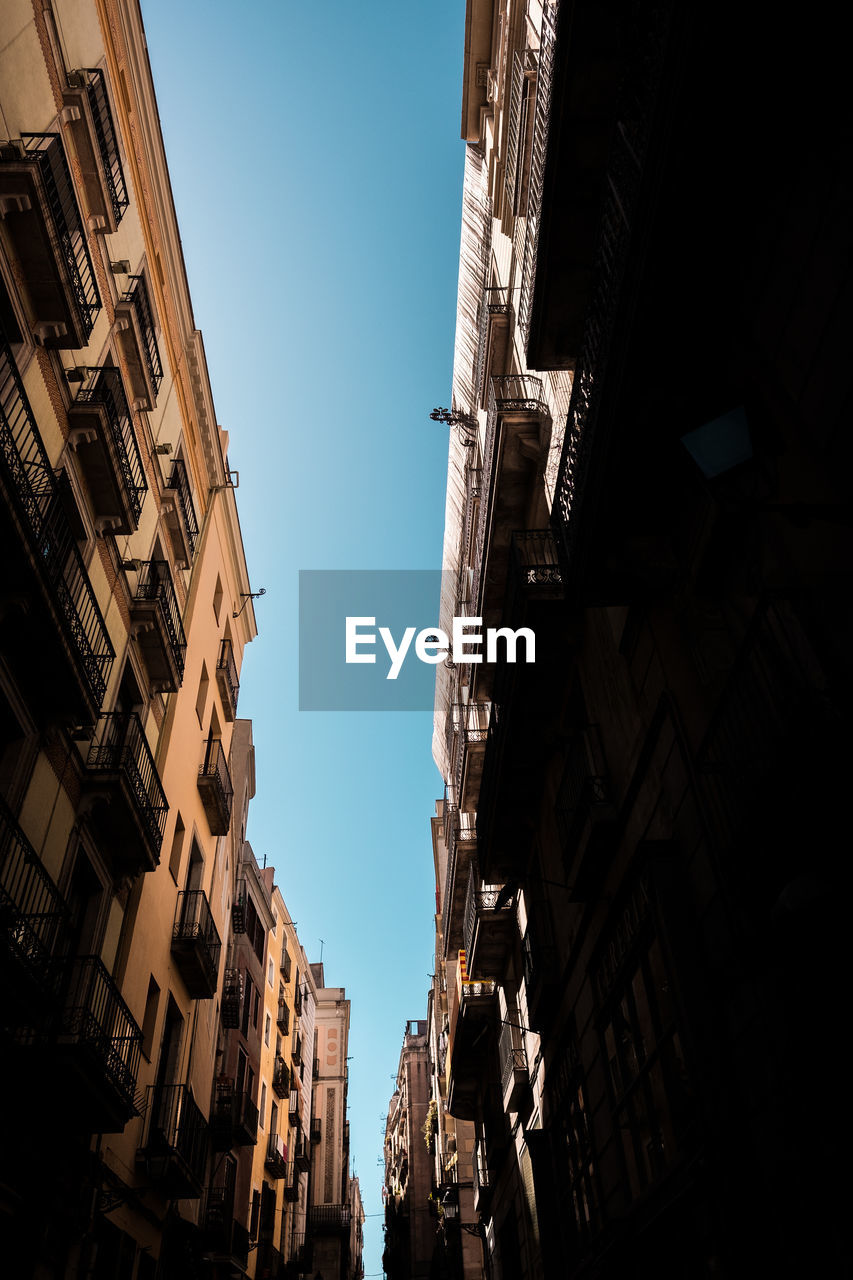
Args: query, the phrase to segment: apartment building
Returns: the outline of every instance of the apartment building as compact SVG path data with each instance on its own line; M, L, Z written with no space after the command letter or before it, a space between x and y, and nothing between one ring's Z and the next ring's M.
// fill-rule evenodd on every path
M452 408L441 415L450 427L442 628L453 615L536 632L536 662L438 666L434 753L447 785L436 871L440 942L432 1007L449 1115L474 1127L474 1218L490 1277L781 1275L848 1270L851 1250L842 1229L842 1079L835 1025L842 995L840 949L849 871L838 849L849 748L851 534L845 495L849 366L838 356L850 333L850 181L841 164L849 120L840 71L819 20L794 33L739 7L701 13L671 7L467 2L462 133L467 145Z
M396 1087L389 1104L384 1147L385 1171L385 1247L383 1265L389 1280L399 1277L425 1277L431 1275L434 1250L435 1225L430 1213L430 1196L433 1190L431 1153L434 1147L435 1103L430 1097L431 1081L428 1046L428 1024L424 1021L407 1021L397 1073Z

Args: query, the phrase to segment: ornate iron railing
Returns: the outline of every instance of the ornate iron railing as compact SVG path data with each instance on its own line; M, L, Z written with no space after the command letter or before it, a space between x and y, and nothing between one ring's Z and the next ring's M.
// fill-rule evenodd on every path
M140 720L136 712L110 712L102 714L99 718L87 757L87 768L93 772L118 772L124 775L136 803L136 809L153 850L158 854L161 846L169 806Z
M189 1086L182 1084L149 1086L142 1146L147 1151L171 1151L181 1157L199 1186L203 1185L207 1158L208 1124L193 1098Z
M191 560L194 556L199 533L198 523L192 498L186 466L182 458L176 458L173 462L167 487L176 494Z
M206 743L204 758L199 770L199 780L206 780L213 785L219 815L226 830L230 822L233 800L233 788L224 748L220 740L209 736Z
M274 1061L274 1067L272 1081L272 1087L278 1096L282 1097L290 1094L290 1071L287 1061L281 1056L277 1056Z
M50 961L62 940L69 918L67 905L4 801L0 795L0 934L6 947L32 970L47 978Z
M217 671L222 673L230 691L232 710L236 712L240 686L234 654L232 640L223 637L217 663Z
M25 156L37 166L44 184L53 227L71 283L74 305L84 335L87 339L93 330L95 319L102 306L89 249L73 187L71 176L59 133L30 133L21 135Z
M473 562L472 599L475 606L475 614L479 616L482 586L484 578L484 557L490 517L495 454L502 415L509 414L543 415L548 411L543 396L541 379L525 375L505 375L490 379L487 422L482 471L483 491L480 498Z
M144 467L133 428L124 388L119 370L110 366L86 370L86 376L75 397L75 403L98 405L104 410L120 471L134 520L138 521L147 489Z
M0 467L9 490L10 500L20 520L48 594L61 615L63 632L79 674L96 708L101 707L115 655L85 567L64 510L52 468L39 433L11 350L0 330Z
M310 1205L308 1211L308 1226L310 1231L316 1233L349 1229L351 1218L351 1208L349 1204L325 1204L321 1205Z
M187 643L183 627L178 603L167 560L152 560L141 562L135 595L136 601L154 601L158 603L160 616L169 644L175 666L181 680L183 676Z
M99 69L87 69L87 94L94 122L95 132L116 225L117 227L129 205L129 199L120 158L115 129L103 72Z
M135 1102L136 1085L142 1042L142 1033L101 960L95 956L83 956L72 960L67 976L63 1009L57 1030L60 1041L85 1046L99 1058L104 1074L124 1100L132 1114L139 1114Z
M463 946L470 964L473 950L472 946L478 917L482 913L499 911L509 913L514 910L514 901L512 897L498 905L504 885L486 885L481 882L477 863L475 859L470 866L463 924Z
M551 530L516 531L512 536L512 558L517 582L525 588L533 588L541 586L562 586L562 577L556 543Z
M202 890L179 891L173 928L173 942L184 943L195 940L200 944L204 967L211 984L215 987L217 978L221 946L221 940L212 916L207 896Z
M474 394L478 399L482 396L486 364L486 356L489 334L492 323L503 321L508 322L512 314L512 307L509 301L508 290L503 286L487 286L484 290L480 306L478 343L474 376Z
M448 832L448 843L447 848L448 856L446 876L442 897L442 935L447 941L452 905L454 883L458 858L458 846L460 842L473 844L476 840L475 814L467 812L461 812L454 807L451 811Z
M515 1072L527 1073L527 1058L525 1049L520 1040L520 1033L506 1021L502 1026L499 1041L499 1057L501 1065L502 1081L502 1091L505 1092Z
M243 993L243 976L241 970L233 967L225 968L223 983L223 989L221 1007L221 1018L223 1027L227 1029L235 1029L239 1027L242 1009Z
M152 311L145 278L141 274L130 277L132 283L123 295L122 300L133 305L143 340L143 350L150 380L156 397L163 379L163 369L156 337Z
M278 998L277 1026L283 1035L289 1034L290 1028L290 1010L285 998Z

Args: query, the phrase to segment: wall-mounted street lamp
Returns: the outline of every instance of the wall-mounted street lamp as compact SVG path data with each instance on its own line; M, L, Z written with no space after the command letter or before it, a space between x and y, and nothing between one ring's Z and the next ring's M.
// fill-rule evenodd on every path
M239 593L244 602L239 611L232 611L232 618L235 619L241 615L250 599L254 600L266 594L266 588L260 588L257 592Z
M461 443L466 447L473 447L477 442L477 423L475 418L470 415L442 407L436 407L430 414L430 419L458 429Z

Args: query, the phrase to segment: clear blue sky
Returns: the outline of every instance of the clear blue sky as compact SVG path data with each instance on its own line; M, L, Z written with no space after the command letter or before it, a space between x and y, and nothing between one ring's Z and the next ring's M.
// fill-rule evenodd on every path
M212 0L141 0L197 324L203 332L219 422L231 433L230 465L240 471L239 507L253 587L268 590L256 609L261 634L246 653L239 713L253 720L258 782L248 833L257 857L272 863L310 959L319 959L321 938L328 984L345 986L352 1003L350 1106L353 1157L366 1202L366 1275L381 1274L381 1156L384 1119L406 1019L423 1017L433 958L433 881L429 819L442 784L430 754L431 716L425 713L299 713L297 709L297 576L300 569L440 568L447 432L427 418L433 405L449 403L464 149L459 137L464 0L433 0L427 5L385 0L227 4Z

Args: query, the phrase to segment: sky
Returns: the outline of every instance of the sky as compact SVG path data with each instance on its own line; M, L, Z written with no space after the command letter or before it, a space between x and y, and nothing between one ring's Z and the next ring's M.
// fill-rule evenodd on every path
M429 411L450 400L464 148L459 136L465 0L395 0L255 1L242 6L211 0L142 0L142 9L197 326L203 333L218 420L230 434L229 465L239 472L238 505L253 590L267 591L255 604L259 635L244 655L239 714L252 719L258 781L247 833L258 861L272 865L310 961L323 959L327 984L345 986L351 1005L349 1112L353 1161L365 1201L365 1276L381 1276L383 1127L407 1019L424 1017L433 957L434 882L429 820L444 786L431 757L432 717L428 712L300 712L298 708L298 573L307 569L439 569L441 561L448 430L428 419Z

